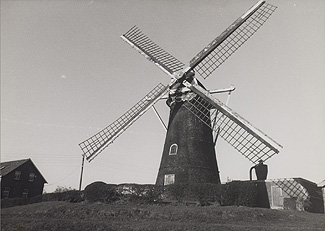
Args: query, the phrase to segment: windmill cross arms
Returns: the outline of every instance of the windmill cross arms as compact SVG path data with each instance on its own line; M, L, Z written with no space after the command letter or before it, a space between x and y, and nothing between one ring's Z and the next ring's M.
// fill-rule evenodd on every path
M240 17L233 23L222 33L209 44L193 58L190 62L190 69L195 71L200 74L201 77L206 78L216 69L223 63L243 44L258 30L271 15L275 11L277 7L266 3L265 1L260 1L249 9L245 14Z
M167 74L173 78L174 78L173 73L183 69L184 64L171 55L160 47L146 36L134 25L128 32L121 36L121 38L135 49L150 61L151 61Z
M192 96L188 101L190 106L185 106L194 114L216 132L220 129L220 136L254 164L257 164L260 160L265 161L279 152L279 148L283 147L264 133L252 125L246 120L226 106L222 102L211 96L211 94L197 84L191 84L186 81L183 83L197 95L194 97Z
M89 162L91 161L99 154L120 135L147 111L164 95L168 92L168 86L164 86L163 84L159 84L151 91L123 115L111 124L96 134L84 141L79 144L79 145L83 152Z

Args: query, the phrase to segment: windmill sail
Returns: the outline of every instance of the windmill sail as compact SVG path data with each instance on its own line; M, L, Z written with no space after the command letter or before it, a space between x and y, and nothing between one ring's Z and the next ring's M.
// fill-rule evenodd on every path
M160 47L146 36L134 25L128 32L121 36L122 39L128 43L134 48L138 51L150 61L154 62L155 64L167 74L173 77L173 75L171 74L184 68L184 64L171 55Z
M188 87L195 93L194 97L189 94L188 104L184 104L185 107L193 113L207 125L216 132L218 132L221 137L230 144L238 151L253 163L257 164L260 160L265 161L279 152L278 148L282 146L277 143L261 131L253 126L247 121L217 99L213 98L209 92L196 84L187 83Z
M265 1L260 1L249 10L245 14L239 18L232 24L219 36L215 39L209 44L190 61L190 67L200 74L201 77L206 78L225 61L243 44L258 30L271 15L275 11L277 7L270 4L265 3Z
M279 152L278 147L282 147L252 125L218 100L214 98L205 90L196 84L187 82L194 76L194 70L204 78L206 78L217 68L257 31L276 9L275 6L265 3L265 1L260 1L238 19L191 60L189 67L184 69L184 64L153 42L135 26L120 37L125 41L150 61L151 61L173 79L169 87L161 84L158 85L127 112L114 122L93 136L79 144L86 159L90 162L149 109L164 95L170 90L176 90L174 94L179 94L183 84L193 92L182 92L189 97L184 105L188 109L209 126L247 158L255 164L260 160L264 161L268 159ZM187 114L192 114L185 109ZM206 128L203 122L202 127Z
M159 84L151 91L123 115L111 124L96 134L84 141L79 144L79 145L83 152L89 162L92 160L100 153L120 135L131 125L138 119L158 101L163 95L167 93L168 86L164 86L163 84Z
M288 178L290 179L281 179L273 180L273 184L274 183L279 187L287 194L291 197L295 198L299 197L304 199L305 200L310 196L307 190L298 182L293 178Z

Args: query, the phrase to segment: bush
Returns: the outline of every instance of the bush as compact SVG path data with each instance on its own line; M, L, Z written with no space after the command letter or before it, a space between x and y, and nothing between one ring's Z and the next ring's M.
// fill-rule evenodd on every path
M185 193L188 189L188 185L186 184L174 184L166 186L165 185L164 196L164 197L169 199L176 200L177 200L177 202L181 203L185 201Z
M35 203L47 201L65 201L74 203L83 201L83 192L77 191L78 190L73 190L71 191L67 191L50 193L44 194L40 196L32 198L30 203Z
M54 192L54 193L58 193L70 191L74 191L76 190L70 187L58 186L57 187Z
M155 203L159 201L161 196L161 188L160 186L150 185L127 184L122 184L124 185L118 185L119 191L121 196L127 201L143 204L150 204Z
M220 184L195 184L190 186L187 192L188 198L192 198L199 203L199 205L203 206L208 205L211 203L216 203L216 202L220 204L221 194L221 189L222 185Z
M5 208L24 205L30 204L39 203L47 201L65 201L74 203L83 201L83 192L77 191L78 190L74 190L72 191L66 191L59 193L49 193L41 195L36 196L31 198L9 198L1 199L1 208Z
M257 188L253 183L249 182L231 182L226 184L181 184L169 185L165 187L164 197L173 200L175 200L180 203L195 202L202 206L207 205L214 203L227 206L233 205L238 206L246 206L255 207L257 204Z
M107 203L115 201L120 199L120 195L117 190L116 186L114 185L107 184L103 182L94 182L86 187L84 191L85 200L89 202L103 202Z
M202 206L214 203L227 206L231 205L257 207L257 189L255 184L251 182L239 182L232 182L225 184L175 184L166 186L144 185L131 184L115 185L106 184L103 182L96 182L89 185L84 189L85 200L89 202L99 202L110 203L119 200L123 203L133 203L150 204L162 201L176 201L179 203L195 202Z
M217 203L221 205L230 206L230 205L256 207L257 205L257 187L254 183L250 182L235 181L225 184L177 184L165 186L147 185L127 184L117 185L107 184L103 182L95 182L87 186L83 192L74 190L70 191L65 191L58 193L52 193L40 195L29 199L28 198L24 199L20 198L2 200L2 208L27 204L36 203L47 201L56 201L79 202L83 201L84 199L89 202L96 202L111 203L120 200L120 203L131 203L150 204L162 201L176 201L179 203L183 203L194 202L202 206L208 205L212 203Z
M223 185L221 196L221 205L228 205L243 206L256 207L257 205L257 189L253 182L249 182L234 181Z

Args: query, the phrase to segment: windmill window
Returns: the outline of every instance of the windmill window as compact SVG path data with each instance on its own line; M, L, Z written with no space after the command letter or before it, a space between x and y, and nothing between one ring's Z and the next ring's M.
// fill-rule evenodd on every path
M169 155L176 155L178 150L178 145L177 144L173 144L170 146Z
M35 177L36 177L35 173L30 173L29 176L29 182L34 182Z
M175 174L166 174L164 177L164 185L168 185L176 183L175 182Z
M22 195L23 198L27 198L28 197L29 189L24 189Z
M17 180L20 180L21 175L21 171L15 171L15 178L13 179Z

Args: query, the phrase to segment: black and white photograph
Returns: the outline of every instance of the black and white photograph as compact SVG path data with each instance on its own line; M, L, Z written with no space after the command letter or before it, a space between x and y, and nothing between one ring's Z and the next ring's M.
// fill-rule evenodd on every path
M1 0L1 167L1 230L124 230L325 230L325 0L260 0L6 0Z

